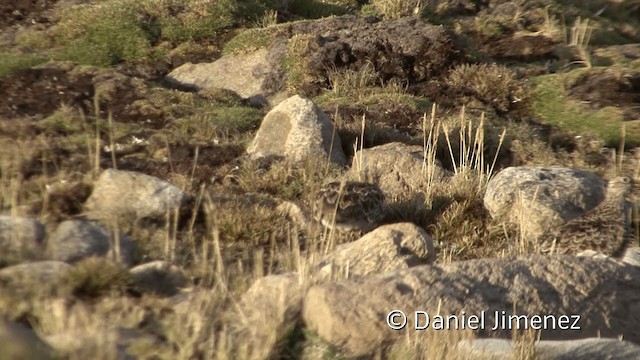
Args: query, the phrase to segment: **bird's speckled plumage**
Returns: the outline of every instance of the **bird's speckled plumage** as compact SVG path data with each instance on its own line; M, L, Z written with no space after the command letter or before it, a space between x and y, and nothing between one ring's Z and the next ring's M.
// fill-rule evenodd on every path
M378 186L370 183L354 182L332 182L323 186L321 190L317 192L314 199L313 210L314 219L326 227L336 229L343 232L354 230L369 231L376 227L381 219L384 217L384 194Z
M626 248L632 235L631 230L631 205L625 198L633 192L634 180L628 177L619 177L610 181L607 187L605 199L595 208L580 217L571 220L559 228L555 229L541 240L540 249L542 253L555 254L577 254L586 250L593 250L609 256L619 256Z

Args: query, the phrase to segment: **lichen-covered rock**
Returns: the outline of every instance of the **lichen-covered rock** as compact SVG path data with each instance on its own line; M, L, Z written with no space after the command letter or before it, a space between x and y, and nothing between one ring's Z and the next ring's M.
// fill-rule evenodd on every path
M426 154L421 146L413 146L396 142L365 149L358 150L354 156L349 174L352 179L363 179L378 184L385 194L391 198L404 196L421 191L431 184L440 181L448 175L447 171L443 168L438 160L432 161L425 161Z
M475 335L511 338L512 334L502 323L503 316L518 315L516 322L525 320L530 327L536 320L542 339L576 339L588 337L622 337L626 340L636 342L640 340L640 329L636 326L640 316L638 302L640 298L640 268L618 262L612 259L568 256L531 256L517 259L485 259L455 262L448 265L424 265L375 276L314 286L308 291L304 301L303 318L308 327L329 343L340 348L347 357L370 354L380 347L406 338L408 332L414 332L415 320L414 311L425 311L434 322L436 315L466 314L468 320L473 315L485 319L484 328L476 321ZM402 310L408 317L408 327L393 332L385 320L391 311ZM423 315L416 324L423 326L426 320ZM543 328L541 319L535 320L536 315L547 319ZM432 321L432 328L439 325ZM577 327L572 325L577 318Z
M501 218L521 226L525 239L537 239L551 228L559 226L574 218L578 217L597 206L604 198L606 183L595 174L580 170L560 167L510 167L501 171L489 181L483 201L493 218Z
M95 183L93 191L85 204L86 213L89 218L102 220L125 219L129 220L148 217L164 219L167 214L180 208L187 203L188 195L174 185L166 181L138 172L108 169L103 172Z
M336 272L341 274L348 270L348 277L373 275L395 270L403 269L431 262L435 259L435 252L432 239L423 229L411 223L398 223L382 226L368 233L354 242L341 245L321 260L319 266L321 275L327 277Z
M329 118L310 100L297 95L280 103L266 115L254 139L246 152L253 158L283 158L295 162L301 161L310 156L319 156L341 165L346 165L346 161L339 136L335 134L334 127Z

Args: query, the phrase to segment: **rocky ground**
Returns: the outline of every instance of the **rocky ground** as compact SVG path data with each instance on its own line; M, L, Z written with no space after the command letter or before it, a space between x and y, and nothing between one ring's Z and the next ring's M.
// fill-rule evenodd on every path
M0 5L0 346L9 358L116 359L267 359L464 359L471 358L556 359L639 358L640 352L637 311L640 289L637 249L615 259L593 254L578 256L540 256L537 241L552 229L596 207L605 197L606 180L618 175L637 177L640 163L640 31L639 1L492 1L304 0L236 1L24 0ZM343 179L376 182L386 195L388 210L382 226L367 234L326 231L310 218L312 196L325 182ZM385 318L394 309L440 316L487 315L487 329L411 330L392 331ZM497 316L580 317L579 329L560 327L491 330Z

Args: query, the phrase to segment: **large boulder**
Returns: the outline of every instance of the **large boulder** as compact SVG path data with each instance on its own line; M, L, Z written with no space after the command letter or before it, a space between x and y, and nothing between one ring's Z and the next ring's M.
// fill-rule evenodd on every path
M116 234L96 224L90 222L78 220L70 220L62 222L48 240L47 245L47 251L51 259L72 263L79 261L85 258L94 256L103 257L109 257L128 265L132 264L135 250L133 241L123 233Z
M404 269L414 266L428 263L435 260L435 252L432 239L423 229L411 223L398 223L382 226L368 233L358 240L354 242L341 245L319 262L320 273L323 277L327 277L337 272L342 273L348 270L348 277L373 275L395 270Z
M108 169L103 172L95 183L93 192L84 205L88 218L102 220L125 219L135 219L148 217L164 219L168 212L178 210L187 203L188 195L172 184L161 179L137 172Z
M303 318L308 327L329 343L340 348L347 357L370 354L380 347L407 338L408 332L415 333L414 325L425 326L427 315L431 321L428 329L461 331L463 324L479 336L512 338L508 325L539 329L542 339L575 339L589 337L623 337L627 341L640 342L640 330L636 325L640 317L638 302L640 298L640 269L608 258L562 256L546 257L537 255L516 259L485 259L456 262L448 265L425 265L372 277L351 279L336 283L315 286L308 291L304 301ZM407 316L407 327L393 331L387 322L392 310L402 310ZM402 324L403 317L397 312L390 320ZM458 316L447 321L437 317ZM414 311L425 311L415 318ZM519 316L514 320L509 320L512 315ZM455 318L460 322L456 327Z
M250 359L267 359L271 351L274 347L299 319L302 307L303 289L300 277L296 272L278 275L271 275L258 279L241 298L236 311L230 314L230 321L233 325L234 337L243 341L251 338L251 344L245 358Z
M248 154L254 158L284 158L295 162L300 161L309 156L321 156L341 165L346 165L346 161L339 136L335 132L334 127L327 115L322 112L313 102L300 96L296 95L285 100L270 111L265 117L254 139L247 150Z
M549 340L536 342L532 346L536 359L545 360L603 360L608 359L631 360L640 358L640 346L630 342L616 339L589 338L585 339L558 341ZM499 360L511 358L516 350L518 345L507 339L475 339L460 341L456 349L467 358L482 360Z
M606 184L603 180L593 173L575 169L559 167L510 167L501 171L489 181L484 198L484 205L494 218L501 218L522 227L524 239L536 239L545 233L548 229L559 226L574 218L581 216L587 211L593 209L604 199Z
M176 83L184 86L193 87L199 90L203 89L220 88L230 90L249 100L250 103L258 105L266 104L275 105L285 97L282 91L285 82L282 66L282 59L286 51L286 45L282 43L268 48L261 48L249 53L233 54L228 54L213 62L196 64L187 63L175 69L167 75L167 80L172 83Z
M356 180L360 179L373 182L379 185L386 195L392 198L405 196L423 190L432 183L440 181L449 174L441 165L437 159L430 161L425 160L426 154L421 146L413 145L407 145L402 143L394 142L370 148L358 150L353 158L349 176Z
M43 241L45 237L45 227L35 219L22 217L0 216L0 259L21 261L27 259L34 259L41 255L43 248Z

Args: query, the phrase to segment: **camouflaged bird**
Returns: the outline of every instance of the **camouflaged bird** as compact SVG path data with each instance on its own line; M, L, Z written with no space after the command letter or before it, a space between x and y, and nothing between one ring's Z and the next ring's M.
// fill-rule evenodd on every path
M343 232L355 230L360 230L366 232L372 230L378 226L380 220L384 217L385 199L384 194L378 186L370 183L356 182L332 182L323 186L321 190L317 192L314 199L313 214L314 219L327 228L333 228Z
M586 250L592 250L608 256L619 256L631 242L631 205L625 198L632 193L634 186L634 180L628 177L617 177L608 183L605 199L599 205L582 216L571 220L562 226L554 230L543 238L540 244L541 253L554 254L577 254Z

